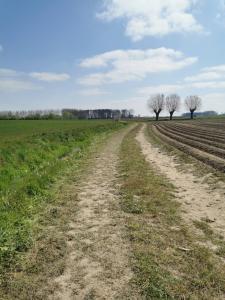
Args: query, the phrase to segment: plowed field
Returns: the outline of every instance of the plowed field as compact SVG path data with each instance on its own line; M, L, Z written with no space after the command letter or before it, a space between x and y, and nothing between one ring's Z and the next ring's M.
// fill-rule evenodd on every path
M156 123L152 125L152 129L155 135L167 143L188 154L203 162L220 171L225 172L225 121L192 121L194 122L186 121L174 121L172 122L166 122Z

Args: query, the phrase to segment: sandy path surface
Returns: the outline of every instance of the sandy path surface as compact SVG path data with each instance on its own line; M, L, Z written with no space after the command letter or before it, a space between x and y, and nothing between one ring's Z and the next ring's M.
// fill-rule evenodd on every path
M85 179L79 184L78 199L78 212L70 224L70 230L67 235L71 237L68 242L70 249L64 274L56 279L59 288L50 299L141 299L132 293L129 283L133 275L129 265L129 246L126 242L123 220L123 213L120 209L119 204L119 197L117 191L118 184L117 179L118 154L120 145L125 135L131 128L128 128L124 130L114 134L106 143L91 165Z
M178 165L174 158L163 153L157 147L152 145L147 139L145 135L145 130L146 126L143 126L139 132L136 138L140 145L147 161L151 163L158 171L167 176L170 181L177 189L176 198L182 205L183 216L186 221L192 224L194 220L198 220L207 219L213 229L225 237L225 184L221 184L221 188L213 188L203 182L204 178L197 178L194 174L187 170L183 171L178 170Z

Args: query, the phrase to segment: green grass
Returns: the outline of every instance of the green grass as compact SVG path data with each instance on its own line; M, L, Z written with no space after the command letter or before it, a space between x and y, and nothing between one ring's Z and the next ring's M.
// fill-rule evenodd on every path
M143 295L144 299L222 299L225 295L225 273L223 265L220 258L207 247L200 244L199 237L186 226L180 216L180 205L175 201L174 188L163 176L156 173L156 171L147 164L140 150L139 146L135 140L136 130L135 130L125 137L120 154L121 190L121 205L127 216L125 221L128 235L132 249L132 263L135 276L134 281ZM222 247L219 251L223 252Z
M95 137L102 134L108 133L123 127L125 123L109 121L62 121L0 121L0 128L1 145L0 152L0 285L5 272L11 268L20 254L29 249L33 241L33 226L37 217L46 205L53 201L51 194L51 187L62 173L66 169L80 160L87 151Z
M65 130L82 130L86 128L95 127L101 126L102 124L106 125L107 124L112 125L114 122L110 120L79 120L80 121L74 120L7 120L0 120L0 145L3 144L7 142L11 143L12 139L20 140L27 137L47 133L65 132Z

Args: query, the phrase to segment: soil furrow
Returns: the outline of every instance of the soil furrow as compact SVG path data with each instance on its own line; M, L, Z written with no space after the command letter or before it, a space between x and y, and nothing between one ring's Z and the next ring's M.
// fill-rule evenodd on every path
M224 172L225 170L225 160L214 155L201 150L194 147L193 146L184 144L182 141L175 140L172 138L162 133L155 127L153 127L153 131L155 135L159 137L162 140L187 154L208 165L219 171Z
M214 136L210 136L205 134L200 131L197 133L192 130L193 129L182 128L175 126L169 124L163 125L160 124L161 127L168 131L188 138L188 137L194 140L202 142L207 144L216 146L217 147L223 149L225 149L225 139L220 138L215 138Z
M190 131L195 132L200 134L204 134L204 136L209 136L224 140L225 137L224 132L225 131L221 131L217 128L207 127L208 128L204 127L201 123L181 123L179 123L168 125L171 126L171 125L177 127L177 128L186 129Z
M177 141L190 146L198 149L207 153L214 155L223 159L225 159L225 151L224 149L220 149L216 147L207 145L202 143L203 142L198 142L194 140L189 137L184 137L175 133L172 133L164 129L160 126L158 124L157 128L161 133Z
M218 233L225 237L225 206L224 185L219 189L211 189L209 185L203 182L203 178L198 178L186 170L182 171L178 170L176 162L173 157L164 154L155 147L149 142L147 140L144 133L145 127L143 127L136 138L140 144L147 161L154 165L157 171L167 176L170 181L177 189L176 199L182 204L183 218L191 224L195 221L206 220L212 220L211 226Z

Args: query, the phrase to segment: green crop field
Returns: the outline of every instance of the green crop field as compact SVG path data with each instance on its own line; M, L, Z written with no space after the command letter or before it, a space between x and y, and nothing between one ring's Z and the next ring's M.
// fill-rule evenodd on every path
M0 273L4 275L4 270L10 267L15 260L18 254L29 248L32 242L32 227L33 221L38 213L51 198L49 192L51 186L54 182L59 174L70 165L76 163L84 154L90 146L92 141L96 136L110 132L123 127L125 123L119 122L95 120L97 121L64 121L60 120L32 121L9 121L0 121L0 230Z
M0 120L0 142L1 144L7 141L12 142L13 139L19 140L26 137L41 134L61 132L69 131L74 130L81 130L86 129L103 127L112 126L114 127L115 122L113 122L110 120L88 120L90 121L84 120L75 121L73 120L7 120Z

